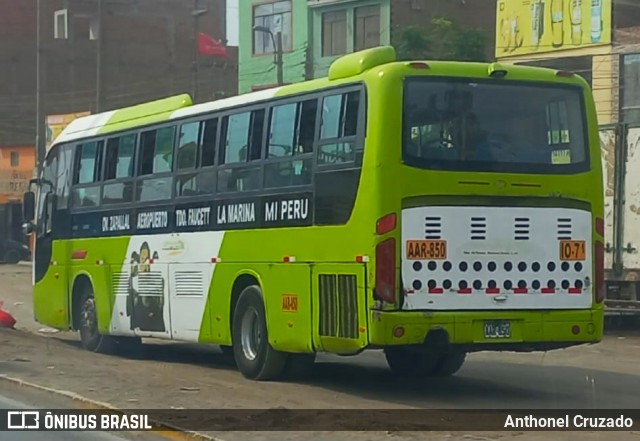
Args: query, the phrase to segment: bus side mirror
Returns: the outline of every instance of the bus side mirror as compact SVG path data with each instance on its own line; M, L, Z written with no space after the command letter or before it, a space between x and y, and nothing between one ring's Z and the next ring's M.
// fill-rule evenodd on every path
M23 220L25 223L30 222L35 218L35 193L31 191L24 193L23 202Z

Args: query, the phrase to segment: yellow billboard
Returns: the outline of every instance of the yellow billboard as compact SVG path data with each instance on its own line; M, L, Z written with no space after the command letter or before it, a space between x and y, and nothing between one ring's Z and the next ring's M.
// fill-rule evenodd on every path
M612 0L497 0L496 39L496 58L523 55L530 55L600 45L606 45L611 43Z
M46 147L47 151L55 140L66 127L74 120L80 117L91 115L90 111L76 113L53 115L48 115L46 123Z

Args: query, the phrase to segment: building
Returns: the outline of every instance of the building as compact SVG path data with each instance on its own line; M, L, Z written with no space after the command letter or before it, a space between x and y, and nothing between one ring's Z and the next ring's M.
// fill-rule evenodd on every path
M251 0L242 3L240 7L239 55L239 91L242 93L276 85L277 75L272 37L280 30L283 37L283 83L291 83L325 76L331 63L339 56L359 50L392 43L394 30L413 25L421 25L435 18L449 18L461 26L483 28L487 30L489 50L494 47L495 0L311 0L287 0L275 1ZM266 27L272 32L253 31L254 26Z
M572 71L582 75L591 86L594 93L600 124L605 125L621 122L640 123L640 3L635 0L533 0L529 2L506 0L499 0L497 6L497 31L496 58L501 62L539 66ZM549 18L555 13L556 21Z
M87 111L96 112L129 105L170 95L194 91L194 58L198 59L197 102L237 93L237 48L228 48L229 58L199 56L195 39L198 31L217 39L225 40L225 0L72 0L47 0L41 2L40 20L41 42L41 78L42 118L50 114L63 114ZM0 2L0 54L4 68L0 70L0 145L34 144L36 128L36 62L38 10L36 0ZM208 14L192 14L195 10L208 10Z
M25 238L21 231L22 217L22 201L23 193L27 190L29 179L31 179L35 163L35 147L31 145L18 145L6 147L0 147L0 239L10 239L25 242Z

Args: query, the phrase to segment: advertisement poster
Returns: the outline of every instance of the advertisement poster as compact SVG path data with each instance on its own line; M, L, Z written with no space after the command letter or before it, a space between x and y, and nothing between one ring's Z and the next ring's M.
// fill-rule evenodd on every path
M497 0L496 58L523 55L530 55L598 45L611 44L611 32L612 0Z
M87 111L85 112L73 113L69 114L51 115L47 116L46 129L46 149L48 150L59 134L74 120L80 117L91 115L91 112Z

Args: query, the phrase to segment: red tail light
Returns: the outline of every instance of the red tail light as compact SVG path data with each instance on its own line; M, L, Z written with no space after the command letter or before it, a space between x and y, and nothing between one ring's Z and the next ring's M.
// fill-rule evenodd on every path
M376 297L388 303L395 303L396 299L396 242L394 238L390 238L377 245L376 250L376 270L375 293Z
M598 234L602 237L604 238L605 230L604 218L596 218L595 223L595 227L597 235Z
M594 287L595 291L595 297L596 303L602 303L604 299L605 295L604 265L604 245L601 241L596 241L595 246L595 283Z
M379 219L376 224L376 232L379 236L387 233L395 229L397 221L397 217L395 213L391 213Z

